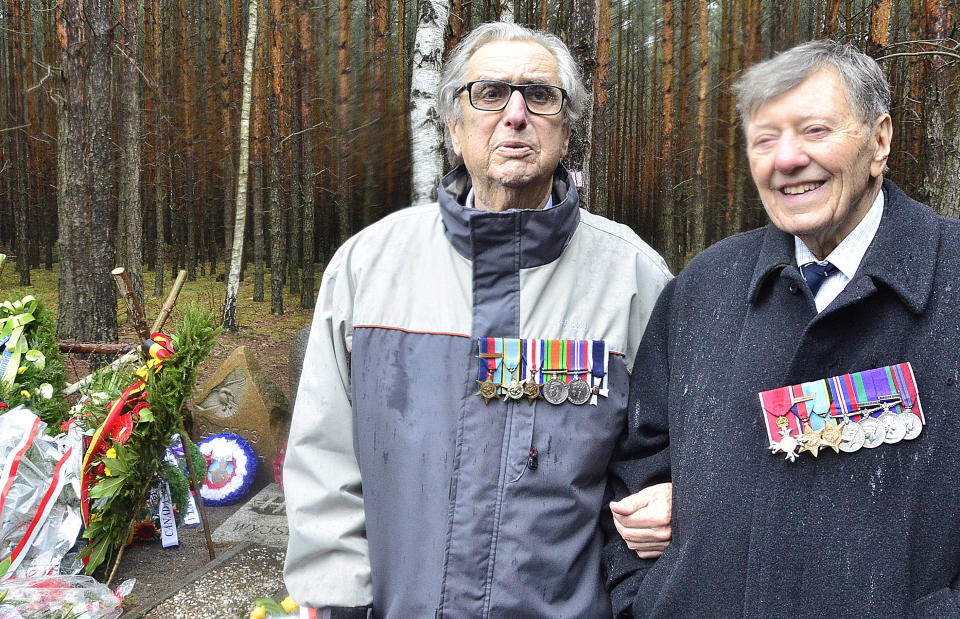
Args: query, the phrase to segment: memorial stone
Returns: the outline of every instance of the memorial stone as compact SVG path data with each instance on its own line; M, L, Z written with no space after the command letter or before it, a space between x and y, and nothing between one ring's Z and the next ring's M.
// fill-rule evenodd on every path
M244 346L240 346L226 359L217 371L200 389L194 400L196 410L193 435L195 440L201 440L215 434L226 432L237 434L246 440L255 451L258 461L256 482L258 486L272 481L272 463L278 451L285 443L289 429L290 411L286 398L278 387L262 370L250 350Z

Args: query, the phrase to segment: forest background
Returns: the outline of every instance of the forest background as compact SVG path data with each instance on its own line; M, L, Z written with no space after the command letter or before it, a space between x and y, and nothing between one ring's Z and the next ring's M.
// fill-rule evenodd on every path
M594 106L575 130L567 167L581 171L585 207L631 226L665 256L674 271L712 242L767 221L748 174L730 87L743 68L799 42L828 36L853 44L877 58L891 80L894 137L889 176L913 196L954 217L960 215L960 49L955 0L299 0L0 0L0 252L14 254L20 285L30 285L30 269L59 269L58 336L92 342L117 340L116 292L109 271L116 265L126 266L142 298L144 269L156 271L147 294L162 295L165 271L187 270L189 278L220 273L225 281L225 327L236 329L236 282L242 274L253 278L255 300L263 300L268 280L272 313L283 314L285 287L302 308L312 307L320 268L343 239L394 210L431 198L445 166L441 126L434 100L440 62L460 38L481 22L502 18L556 33L569 44L589 85Z

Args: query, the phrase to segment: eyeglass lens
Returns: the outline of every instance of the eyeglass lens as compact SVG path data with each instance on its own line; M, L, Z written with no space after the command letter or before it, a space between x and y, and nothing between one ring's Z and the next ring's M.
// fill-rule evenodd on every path
M541 84L530 84L512 87L509 83L497 81L478 81L471 85L469 93L471 104L476 108L483 111L499 111L505 107L514 89L520 90L528 109L535 114L554 114L560 111L563 100L562 92L559 87Z

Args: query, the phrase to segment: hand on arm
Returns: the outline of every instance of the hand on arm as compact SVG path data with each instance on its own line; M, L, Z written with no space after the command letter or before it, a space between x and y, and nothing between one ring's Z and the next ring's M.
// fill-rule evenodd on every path
M671 522L672 482L652 485L634 494L610 503L616 529L631 550L634 550L639 557L645 559L655 559L662 555L672 537Z

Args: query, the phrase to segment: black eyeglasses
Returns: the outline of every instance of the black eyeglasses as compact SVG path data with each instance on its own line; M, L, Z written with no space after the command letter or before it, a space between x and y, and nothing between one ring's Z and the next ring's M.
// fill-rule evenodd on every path
M527 110L532 114L548 116L558 114L561 110L564 102L569 96L563 88L547 84L515 84L494 80L476 80L467 83L456 91L456 96L467 91L471 106L480 111L500 111L505 108L514 91L519 91L524 100Z

